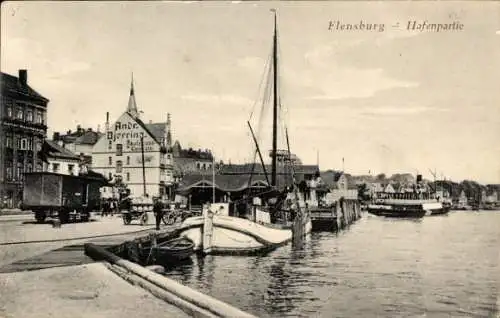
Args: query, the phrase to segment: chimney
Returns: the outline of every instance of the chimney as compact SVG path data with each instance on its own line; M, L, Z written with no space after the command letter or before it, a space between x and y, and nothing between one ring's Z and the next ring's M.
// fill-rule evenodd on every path
M27 70L21 69L20 68L18 75L19 73L19 81L22 86L27 86Z
M109 130L109 112L106 112L106 116L105 129L106 134Z

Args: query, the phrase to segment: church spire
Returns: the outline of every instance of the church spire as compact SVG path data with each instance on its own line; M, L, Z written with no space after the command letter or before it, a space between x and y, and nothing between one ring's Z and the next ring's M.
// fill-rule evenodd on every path
M139 115L135 98L134 87L134 83L133 74L132 72L131 83L130 94L128 103L127 112L131 114L134 117L138 117Z

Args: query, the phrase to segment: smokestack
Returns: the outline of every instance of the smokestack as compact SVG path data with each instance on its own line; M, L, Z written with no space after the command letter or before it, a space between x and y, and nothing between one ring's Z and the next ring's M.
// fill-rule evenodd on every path
M18 73L19 75L19 81L22 86L27 86L27 70L23 69L20 69Z
M106 134L109 130L109 112L106 112L106 116L105 129Z

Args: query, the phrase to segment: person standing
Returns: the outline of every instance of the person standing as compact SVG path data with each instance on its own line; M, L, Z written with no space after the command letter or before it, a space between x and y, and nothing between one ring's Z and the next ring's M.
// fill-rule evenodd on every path
M164 212L163 209L163 203L160 198L156 198L153 207L153 211L155 216L156 222L156 230L160 230L160 224L163 217Z

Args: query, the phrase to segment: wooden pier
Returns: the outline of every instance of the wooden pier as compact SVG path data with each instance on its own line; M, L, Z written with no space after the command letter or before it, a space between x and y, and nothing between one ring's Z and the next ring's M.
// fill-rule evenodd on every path
M313 231L320 231L324 230L331 231L338 231L353 223L361 217L361 208L358 200L350 199L342 199L335 202L329 207L314 207L310 208L311 219L313 228Z

